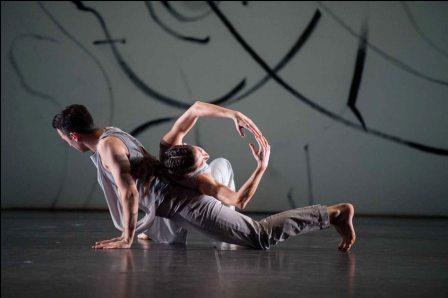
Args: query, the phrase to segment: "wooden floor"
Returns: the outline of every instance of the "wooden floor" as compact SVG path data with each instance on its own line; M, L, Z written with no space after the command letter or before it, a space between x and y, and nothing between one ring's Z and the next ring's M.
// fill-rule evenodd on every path
M194 231L190 233L188 246L163 245L140 240L129 250L94 251L90 248L93 242L117 236L108 213L42 212L2 212L1 225L1 297L251 297L448 297L448 220L363 218L355 218L358 240L350 254L337 251L338 237L333 228L288 239L268 251L250 250L216 250L211 241Z

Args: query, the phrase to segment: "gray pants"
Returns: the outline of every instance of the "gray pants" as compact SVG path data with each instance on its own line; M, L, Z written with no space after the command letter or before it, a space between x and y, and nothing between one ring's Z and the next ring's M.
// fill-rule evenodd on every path
M159 216L166 216L172 220L178 225L188 230L194 229L216 240L248 247L260 249L268 249L279 242L283 241L289 237L312 231L319 230L329 227L329 218L327 210L325 206L317 205L294 209L273 215L259 221L257 221L226 206L212 197L206 196L199 196L193 199L184 198L168 204L170 210L177 210L171 214L165 208L165 204L162 203L157 210Z
M148 230L143 232L154 241L159 243L176 244L186 244L188 231L170 219L159 216L156 216L152 225ZM210 164L210 174L216 181L228 187L232 190L235 191L234 175L232 167L229 161L223 158L216 158ZM214 246L223 249L229 248L226 243L220 242L215 242ZM227 206L234 210L235 206Z
M219 201L212 197L203 195L197 195L192 197L186 196L181 196L164 200L157 208L157 216L159 216L171 219L175 224L187 230L193 229L206 235L215 240L258 249L268 249L279 242L283 241L289 237L312 231L324 229L330 227L329 218L326 206L316 205L294 209L282 212L257 221L224 205Z

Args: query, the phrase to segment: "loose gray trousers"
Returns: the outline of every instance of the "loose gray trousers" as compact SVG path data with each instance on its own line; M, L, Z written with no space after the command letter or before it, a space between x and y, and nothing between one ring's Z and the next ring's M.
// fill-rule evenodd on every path
M168 218L187 230L195 230L206 235L215 240L258 249L268 249L272 246L293 236L330 227L329 218L326 206L322 205L316 205L288 210L257 221L229 207L224 205L219 201L212 197L204 195L197 195L192 197L186 196L179 196L163 200L157 207L156 212L157 216ZM220 183L227 184L224 180Z

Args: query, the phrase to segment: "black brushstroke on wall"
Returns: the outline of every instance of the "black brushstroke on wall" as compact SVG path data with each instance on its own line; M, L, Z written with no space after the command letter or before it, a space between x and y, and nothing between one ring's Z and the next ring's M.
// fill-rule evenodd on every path
M348 109L348 106L346 105L344 105L339 112L335 113L341 117L345 114ZM333 122L332 123L324 127L323 130L325 131L332 127L336 124L338 124Z
M249 45L241 36L227 18L215 4L211 1L207 1L209 5L225 26L238 42L261 67L281 86L296 98L315 110L331 118L348 126L366 133L374 135L390 141L416 149L421 151L438 155L448 155L448 150L443 148L439 148L407 140L372 129L364 130L363 126L345 119L317 104L304 96L294 88L277 75L268 65Z
M421 72L403 62L376 46L369 42L367 42L367 46L381 57L390 62L394 65L403 70L427 81L445 86L448 86L448 81L443 80L432 77ZM340 25L352 35L360 39L360 36L340 18L336 14L320 1L316 1L318 5L322 8Z
M362 78L365 62L366 56L368 32L368 26L366 22L365 22L362 27L361 31L361 35L357 52L356 62L348 99L348 106L358 119L366 131L367 129L365 122L360 112L356 106L357 98Z
M144 123L131 130L130 134L135 137L137 136L146 130L154 126L162 124L168 122L176 120L178 117L179 116L175 116L173 117L165 117L151 120Z
M165 32L172 36L180 40L199 44L205 44L209 43L210 39L210 37L208 36L203 38L199 38L190 36L186 36L181 34L170 28L160 20L155 11L151 2L152 1L145 1L145 6L147 7L149 14L155 23L161 27Z
M83 51L94 63L99 69L101 73L105 80L108 93L109 97L109 116L108 118L109 124L112 124L114 120L115 100L112 85L108 75L101 63L94 54L90 52L87 48L62 26L62 25L46 8L39 0L38 5L51 21L61 32L63 34ZM91 196L96 188L98 183L94 180L88 196L88 200L91 200ZM107 39L112 40L112 37Z
M287 65L309 39L312 33L313 33L317 26L321 17L321 14L319 10L316 10L312 18L305 29L301 34L294 44L284 57L280 60L278 64L274 66L273 70L276 74ZM253 93L261 87L272 78L268 73L260 81L255 84L250 88L240 95L235 98L228 101L227 104L232 104L245 98Z
M176 108L184 109L190 107L192 103L185 103L181 101L164 95L156 91L143 82L124 60L120 53L113 43L109 45L118 63L130 80L137 88L145 94L163 103ZM86 6L80 1L70 1L75 4L78 10L91 13L95 16L101 27L107 39L112 39L111 34L110 34L105 21L101 14L94 9ZM224 95L216 99L211 100L210 103L223 102L235 96L246 84L246 80L244 77L237 85Z
M309 153L309 146L307 143L304 147L305 154L307 166L307 170L308 188L308 204L311 205L309 206L314 205L314 200L313 189L312 176L311 165Z
M401 1L402 6L407 16L409 21L413 27L414 29L427 44L435 50L447 58L448 58L448 52L443 49L433 42L423 31L418 24L409 7L405 1Z
M294 200L292 194L293 190L292 186L287 193L287 198L290 205L291 209L295 209L298 208Z
M193 17L185 16L177 11L169 2L170 1L163 0L165 1L161 1L162 4L171 15L179 21L184 22L195 22L203 19L209 15L213 11L211 10L210 10L200 15ZM215 1L218 2L220 1Z
M124 39L120 39L104 40L99 40L93 41L93 44L96 45L106 44L113 43L119 43L124 44L126 43L126 39L122 38Z
M99 69L105 80L109 96L109 115L108 120L111 125L114 120L115 100L112 85L108 75L105 70L100 61L89 50L70 33L64 28L61 24L46 8L39 0L37 3L42 10L61 32L63 34L68 38L84 52L94 63Z
M14 71L18 77L20 84L25 91L31 95L48 102L58 111L62 108L61 104L57 101L55 97L35 89L27 82L19 66L19 64L14 54L16 49L17 43L19 40L31 38L39 41L43 41L53 43L60 43L56 39L38 34L29 33L31 34L22 34L14 38L8 52L10 62ZM55 194L51 199L50 209L54 209L58 202L64 187L67 180L68 172L68 147L64 146L63 160L62 175L60 175L61 179ZM48 121L48 125L51 126L50 121Z
M179 69L180 75L182 79L190 97L191 98L195 98L193 91L191 88L190 84L189 84L186 76L183 71L182 67L180 65ZM200 131L200 122L198 121L197 120L194 131L195 135L196 145L200 147L204 148L201 140Z

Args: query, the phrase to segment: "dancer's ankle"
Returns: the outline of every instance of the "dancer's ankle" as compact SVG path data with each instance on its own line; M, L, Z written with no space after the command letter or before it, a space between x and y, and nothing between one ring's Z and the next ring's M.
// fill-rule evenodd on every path
M333 206L329 206L328 208L327 206L328 215L329 213L330 224L337 224L337 219L341 212L339 209Z

